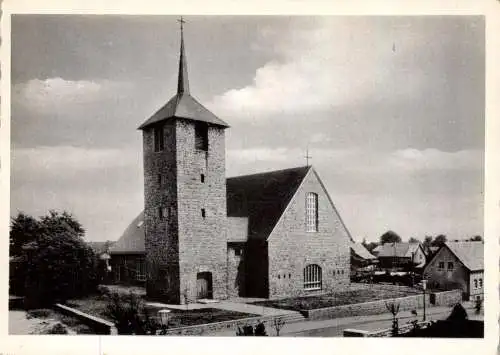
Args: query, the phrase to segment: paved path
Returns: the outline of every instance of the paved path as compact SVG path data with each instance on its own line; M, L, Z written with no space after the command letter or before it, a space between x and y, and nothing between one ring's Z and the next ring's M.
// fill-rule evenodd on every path
M293 314L298 312L287 310L279 309L277 308L265 307L252 304L232 302L230 301L222 301L218 303L210 305L214 308L221 309L238 312L248 313L255 314L263 316L272 316Z

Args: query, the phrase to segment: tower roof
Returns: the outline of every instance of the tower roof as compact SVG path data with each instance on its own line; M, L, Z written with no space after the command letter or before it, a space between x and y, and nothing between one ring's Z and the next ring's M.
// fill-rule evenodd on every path
M210 124L225 127L230 127L227 123L220 119L201 104L190 94L187 66L183 34L183 24L185 21L181 18L179 21L181 25L181 37L179 66L177 92L168 102L140 126L139 129L143 129L146 127L159 122L173 118L178 118L209 123Z

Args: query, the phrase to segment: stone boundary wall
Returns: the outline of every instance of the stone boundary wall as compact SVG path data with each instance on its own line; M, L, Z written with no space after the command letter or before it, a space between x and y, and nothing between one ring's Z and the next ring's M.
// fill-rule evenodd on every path
M319 320L337 318L366 315L380 314L388 312L386 303L398 302L400 306L399 310L404 311L423 308L423 294L404 297L381 300L363 303L354 304L310 310L302 310L301 313L309 320ZM435 306L449 306L461 301L461 291L459 290L450 291L435 293ZM425 305L430 308L430 295L426 293L425 298Z
M435 300L435 305L442 306L451 305L462 302L462 294L461 290L453 290L451 291L435 292L431 293L434 294Z
M76 318L86 325L92 328L97 334L104 335L118 335L115 325L113 323L98 317L85 313L73 308L60 304L55 304L54 307L56 310L62 313Z
M175 328L167 330L167 335L202 335L207 333L220 332L218 331L233 329L236 336L237 328L247 325L255 326L261 320L265 325L267 333L272 327L272 321L276 318L284 318L289 323L293 322L292 318L296 318L296 315L284 315L282 316L265 316L245 318L234 320L204 324ZM299 319L303 321L303 318Z

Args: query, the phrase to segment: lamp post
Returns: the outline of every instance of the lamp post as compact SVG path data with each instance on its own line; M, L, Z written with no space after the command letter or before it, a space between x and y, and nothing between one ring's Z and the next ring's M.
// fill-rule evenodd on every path
M423 289L423 321L426 321L426 299L425 294L426 296L426 290L427 280L423 279L422 281Z
M168 322L169 314L171 311L166 309L161 309L163 310L158 311L162 328L166 330L168 326Z

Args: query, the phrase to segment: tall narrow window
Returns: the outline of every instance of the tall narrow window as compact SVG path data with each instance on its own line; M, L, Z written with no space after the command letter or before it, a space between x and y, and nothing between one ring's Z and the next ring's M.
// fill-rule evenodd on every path
M164 128L162 124L161 126L154 127L154 151L156 152L163 151L164 149Z
M315 264L310 264L312 265L307 265L304 269L304 289L307 290L318 290L322 288L322 270L320 266Z
M309 232L318 232L318 195L311 192L307 194L306 201L306 230Z
M139 281L146 281L146 264L144 259L139 259L137 260L136 273L136 280Z
M207 217L206 216L206 212L204 208L202 210L201 208L201 213L203 218Z
M483 286L483 280L481 279L479 279L479 287L482 288Z
M202 174L200 176L201 183L204 183L205 181L205 176L206 175Z
M208 151L208 125L200 122L195 124L195 148L198 150Z
M476 279L474 279L474 288L477 288L478 286L478 280Z

